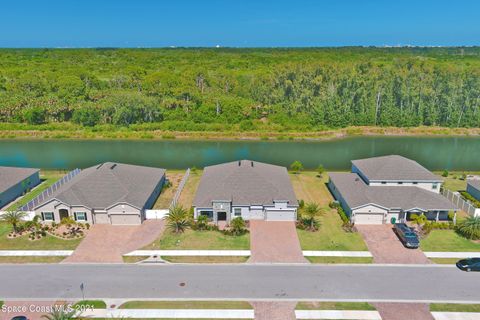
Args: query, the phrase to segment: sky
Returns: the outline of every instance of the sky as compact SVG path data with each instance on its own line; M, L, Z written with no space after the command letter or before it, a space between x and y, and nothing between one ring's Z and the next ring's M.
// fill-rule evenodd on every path
M166 47L173 46L196 47L307 47L330 46L395 46L399 45L438 46L463 46L480 45L480 1L476 0L327 0L144 0L0 0L0 47Z

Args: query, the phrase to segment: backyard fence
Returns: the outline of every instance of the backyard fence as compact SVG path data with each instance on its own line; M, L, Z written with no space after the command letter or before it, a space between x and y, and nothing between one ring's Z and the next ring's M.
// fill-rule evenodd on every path
M170 209L171 208L177 205L178 200L185 185L189 177L190 173L190 168L188 168L179 185L174 196L170 205Z
M39 195L20 208L21 211L30 211L34 209L37 205L42 203L43 201L49 197L64 184L69 181L79 173L81 172L81 170L77 168L77 169L71 171L59 180L45 190Z
M471 216L475 217L480 215L480 209L474 206L468 201L462 198L460 194L457 192L453 192L449 190L445 189L443 189L442 194L460 209L466 212Z

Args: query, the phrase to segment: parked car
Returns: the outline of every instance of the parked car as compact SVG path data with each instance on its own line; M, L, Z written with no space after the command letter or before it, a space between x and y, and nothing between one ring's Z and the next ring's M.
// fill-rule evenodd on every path
M460 270L469 272L472 271L480 271L480 258L467 258L469 259L465 259L459 260L456 264L456 265Z
M27 320L29 319L25 316L16 316L11 319L12 320Z
M404 223L397 223L395 224L394 225L394 230L397 235L402 243L406 248L410 248L414 249L418 248L420 243L418 237L414 231Z

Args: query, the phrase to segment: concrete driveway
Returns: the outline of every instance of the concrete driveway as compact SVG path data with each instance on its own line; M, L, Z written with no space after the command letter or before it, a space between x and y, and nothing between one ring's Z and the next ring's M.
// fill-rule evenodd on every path
M391 225L384 224L386 225L357 225L356 228L362 235L366 243L369 250L372 254L374 263L385 263L408 264L427 264L431 263L420 249L408 249L404 247L393 230Z
M248 262L255 263L308 263L304 257L301 249L296 230L295 223L290 221L286 222L254 220L250 220L250 236L251 256Z
M103 224L97 224L93 225L84 240L81 242L72 255L63 260L63 263L123 263L122 255L131 251L144 247L158 238L164 229L164 220L147 220L142 225L136 226L115 226Z

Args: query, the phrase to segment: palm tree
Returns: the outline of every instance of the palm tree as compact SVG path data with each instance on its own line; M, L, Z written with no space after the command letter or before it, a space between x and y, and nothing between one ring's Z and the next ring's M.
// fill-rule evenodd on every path
M315 231L316 229L315 225L317 221L316 219L319 215L324 213L324 210L320 208L318 204L313 202L311 203L307 203L304 208L304 213L306 216L309 222L309 228L311 231Z
M457 232L463 236L468 239L475 240L476 240L480 239L480 217L468 217L457 226Z
M69 320L76 319L79 315L79 313L74 309L73 309L67 305L62 305L64 306L54 306L54 310L48 314L44 315L42 315L42 318L44 318L48 320Z
M234 235L241 235L245 233L246 229L246 225L245 220L241 217L236 217L230 221L230 226L231 230Z
M21 222L27 215L25 212L16 210L10 210L12 211L8 211L1 216L0 219L5 222L12 225L13 229L15 233L18 233L18 229L17 227Z
M168 214L166 215L167 227L173 231L173 232L178 233L184 232L185 230L190 224L187 214L187 211L181 206L175 206L171 207Z

